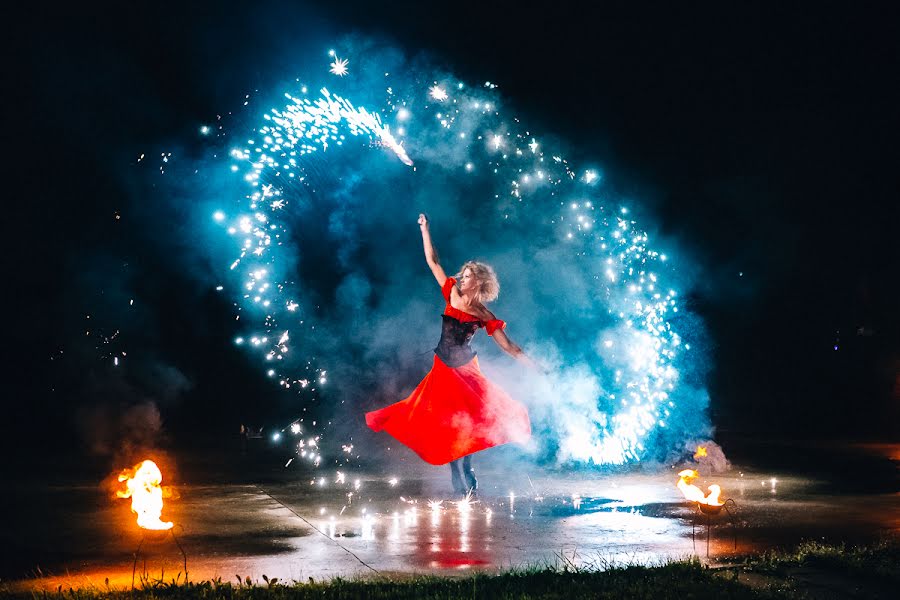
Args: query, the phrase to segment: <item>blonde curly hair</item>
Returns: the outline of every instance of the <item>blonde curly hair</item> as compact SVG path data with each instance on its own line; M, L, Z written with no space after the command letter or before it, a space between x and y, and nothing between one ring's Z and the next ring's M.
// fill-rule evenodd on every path
M463 264L454 278L458 281L460 280L464 271L469 268L479 284L478 293L478 300L483 303L494 301L499 296L500 287L498 279L494 270L490 265L478 261L470 260Z

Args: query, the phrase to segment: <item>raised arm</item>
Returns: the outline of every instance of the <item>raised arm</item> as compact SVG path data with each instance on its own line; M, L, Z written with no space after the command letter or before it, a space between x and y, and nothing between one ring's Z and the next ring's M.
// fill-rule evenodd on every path
M422 235L423 245L426 261L434 276L437 281L438 285L442 287L447 280L447 276L439 262L438 256L432 244L427 217L423 214L419 214L418 221Z

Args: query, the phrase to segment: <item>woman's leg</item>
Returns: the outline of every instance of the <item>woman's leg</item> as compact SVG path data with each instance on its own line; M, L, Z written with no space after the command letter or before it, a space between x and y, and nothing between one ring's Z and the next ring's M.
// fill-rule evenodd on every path
M471 464L471 455L468 455L463 458L462 470L466 480L467 491L474 492L477 488L477 480L475 477Z
M463 482L459 467L459 460L456 461L452 461L448 464L451 470L451 480L454 491L461 494L466 492L466 488Z

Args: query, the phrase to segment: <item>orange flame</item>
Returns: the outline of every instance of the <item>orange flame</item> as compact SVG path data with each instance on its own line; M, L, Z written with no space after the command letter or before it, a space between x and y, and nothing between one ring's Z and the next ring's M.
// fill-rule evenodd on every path
M132 498L132 511L138 515L137 524L142 528L154 530L167 530L173 527L173 522L162 522L160 518L163 505L163 490L160 486L162 475L157 465L152 460L144 460L133 468L123 470L118 477L118 482L125 482L125 489L116 492L117 498Z
M695 470L684 470L679 473L679 479L677 486L689 501L696 502L713 506L721 506L725 502L720 502L719 497L721 493L720 486L713 484L708 487L709 495L705 495L701 489L691 483L691 482L700 475Z
M698 446L693 458L697 460L702 457L706 457L707 455L707 448L703 446Z

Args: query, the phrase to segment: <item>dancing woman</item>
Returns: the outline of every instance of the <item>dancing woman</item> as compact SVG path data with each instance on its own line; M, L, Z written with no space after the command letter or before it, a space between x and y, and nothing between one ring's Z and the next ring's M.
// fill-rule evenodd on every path
M532 432L527 410L498 386L486 379L480 370L476 353L469 344L478 328L483 328L505 352L526 363L532 364L520 347L511 341L504 331L506 325L484 306L498 296L499 286L494 270L486 264L474 261L466 262L455 277L448 277L440 264L432 243L427 218L421 213L418 219L421 231L426 261L442 291L446 305L442 315L443 325L432 368L409 397L392 405L366 414L366 423L375 431L384 430L417 453L425 461L434 465L450 464L452 485L458 493L475 492L477 482L471 464L471 455L478 451L509 442L525 442ZM461 475L459 467L459 458L463 458Z

